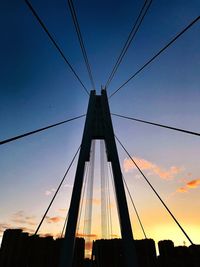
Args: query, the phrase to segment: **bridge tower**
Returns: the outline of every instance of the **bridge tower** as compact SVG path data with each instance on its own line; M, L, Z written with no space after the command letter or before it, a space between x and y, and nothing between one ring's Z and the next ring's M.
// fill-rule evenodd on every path
M115 189L117 206L119 217L119 221L125 258L125 267L137 267L137 262L135 249L133 239L132 229L131 226L123 181L117 150L111 118L107 95L106 90L102 90L101 95L97 95L94 89L90 94L89 102L84 129L81 146L77 167L68 216L68 220L65 233L63 250L62 251L60 267L72 267L75 238L77 224L84 176L85 165L90 159L90 152L92 140L98 139L106 141L105 142L107 157L107 161L111 162Z

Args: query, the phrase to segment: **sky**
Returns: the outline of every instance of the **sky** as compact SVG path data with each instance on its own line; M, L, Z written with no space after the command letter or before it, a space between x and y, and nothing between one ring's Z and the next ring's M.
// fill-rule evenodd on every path
M0 141L51 124L87 113L88 96L61 57L29 10L24 1L18 0L1 0L0 5L0 30L1 34L0 51L0 67L1 71L0 84L0 118L1 124ZM53 129L0 146L0 236L6 228L21 228L30 232L35 230L50 200L80 144L84 125L84 117ZM200 132L199 116L200 112L200 37L200 23L198 22L153 62L109 100L110 112ZM200 244L200 198L200 178L199 161L200 141L199 137L189 135L118 118L113 117L113 125L116 134L143 171L194 242ZM90 0L80 1L75 0L74 3L95 82L97 93L100 94L100 88L105 85L111 71L143 3L141 0L111 1ZM108 89L108 95L114 91L200 13L200 2L196 0L158 1L154 0L134 40ZM125 153L118 147L122 171L133 196L148 236L156 241L163 239L171 239L178 245L189 244L185 237L177 227L146 183L133 166ZM32 0L31 3L59 45L87 88L92 90L67 3L62 0L52 0L46 1ZM77 160L76 160L59 195L51 209L41 229L41 234L52 234L56 236L61 232L69 204ZM99 213L100 197L94 198L94 221L92 231L94 238L100 238ZM134 238L143 238L129 200L128 202ZM112 194L113 235L120 236L118 220ZM93 192L99 192L99 183L97 178Z

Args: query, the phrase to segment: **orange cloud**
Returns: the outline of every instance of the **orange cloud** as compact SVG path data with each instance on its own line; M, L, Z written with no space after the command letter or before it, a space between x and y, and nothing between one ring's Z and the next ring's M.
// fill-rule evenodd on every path
M184 193L188 191L187 187L181 187L177 189L177 192L182 193Z
M180 173L182 170L182 168L176 166L172 166L167 170L166 170L151 162L144 159L140 158L133 157L133 159L141 170L148 170L152 173L156 174L157 175L162 179L166 179L167 180L172 179L174 178L176 174ZM128 172L133 170L136 169L136 168L131 159L128 159L126 158L123 163L123 165L125 172Z
M200 179L194 179L196 180L192 180L186 183L184 186L177 189L177 192L182 193L188 192L190 189L194 189L200 186Z
M98 205L102 204L101 203L101 200L99 199L97 199L93 198L92 200L93 204Z
M187 183L187 187L190 188L197 188L200 184L200 179L195 179L197 180L193 180Z
M78 233L77 232L76 237L90 237L97 238L97 235L95 234L88 234Z
M49 223L57 223L63 220L65 218L59 217L61 216L50 217L46 216L46 218L45 218L48 224Z

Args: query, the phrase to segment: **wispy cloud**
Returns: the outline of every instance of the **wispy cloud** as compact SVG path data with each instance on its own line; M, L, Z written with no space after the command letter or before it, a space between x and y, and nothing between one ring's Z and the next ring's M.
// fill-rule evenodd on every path
M49 222L49 224L52 223L56 223L60 222L64 220L64 218L59 216L52 217L46 216L46 218L45 218L48 224Z
M185 185L177 189L177 192L180 193L185 193L189 191L190 189L194 189L199 187L200 185L200 177L199 179L195 179L185 183Z
M179 193L184 193L188 191L187 187L183 187L185 186L178 188L177 191Z
M48 233L44 232L46 233L40 233L40 236L43 237L54 237L56 239L61 237L61 233L57 232L58 233L52 232L46 232Z
M3 232L7 229L11 228L11 225L6 223L0 223L0 236L2 236Z
M20 210L21 211L15 212L15 213L11 215L11 220L10 218L11 223L0 223L0 234L1 236L6 229L11 229L15 228L22 229L22 231L30 233L33 233L36 224L35 220L35 216L28 216L24 211Z
M66 188L73 188L73 185L71 184L66 183L64 186Z
M27 227L20 227L20 230L21 228L23 232L27 232L31 234L32 234L36 231L32 229Z
M43 193L47 196L49 196L55 193L56 189L54 188L50 188L52 189L48 189ZM73 185L66 183L65 183L63 187L66 188L73 188Z
M144 159L136 157L133 157L133 159L142 171L143 170L148 170L151 174L155 174L159 176L162 179L168 180L172 179L179 173L184 169L181 168L176 166L172 166L168 169L161 167L156 164ZM131 159L128 159L126 158L123 163L123 165L125 172L129 172L136 169L136 168Z
M48 196L52 195L56 190L53 188L50 189L45 191L45 195Z
M24 225L25 224L31 226L35 226L36 224L35 220L35 216L26 215L24 211L21 210L17 212L12 215L11 220L13 222L20 225Z
M57 210L59 211L57 212L66 213L67 211L67 209L63 208L61 208Z

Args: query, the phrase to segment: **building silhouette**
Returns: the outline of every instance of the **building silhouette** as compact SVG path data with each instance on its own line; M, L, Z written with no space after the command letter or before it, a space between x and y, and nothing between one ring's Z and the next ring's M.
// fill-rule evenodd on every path
M109 267L110 266L120 267L124 266L125 259L124 258L124 253L122 241L121 239L113 239L109 240L100 240L94 241L93 245L92 258L96 265L97 266ZM136 250L138 265L140 267L154 267L156 264L156 255L155 242L151 239L144 239L142 240L133 240L134 245Z
M43 237L32 235L31 237L28 233L24 233L21 229L7 229L4 233L1 246L0 253L0 267L59 267L60 259L60 255L63 243L63 239L59 238L55 240L51 236ZM73 267L83 267L84 257L85 242L83 238L76 238L73 263Z
M171 240L164 240L158 242L159 251L158 264L159 267L196 267L200 266L200 245L191 245L190 247L182 246L175 247L174 244Z
M54 240L52 236L42 237L25 233L20 229L8 229L4 231L0 252L0 267L59 267L60 261L60 257L63 247L64 238L59 238ZM143 239L141 240L133 240L137 256L137 262L139 267L200 267L200 245L182 246L175 247L174 244L171 240L158 241L159 254L157 257L156 252L155 243L153 239ZM73 261L73 267L125 267L125 258L122 239L109 239L111 240L103 239L93 241L92 252L91 259L84 259L85 241L83 238L76 238Z

